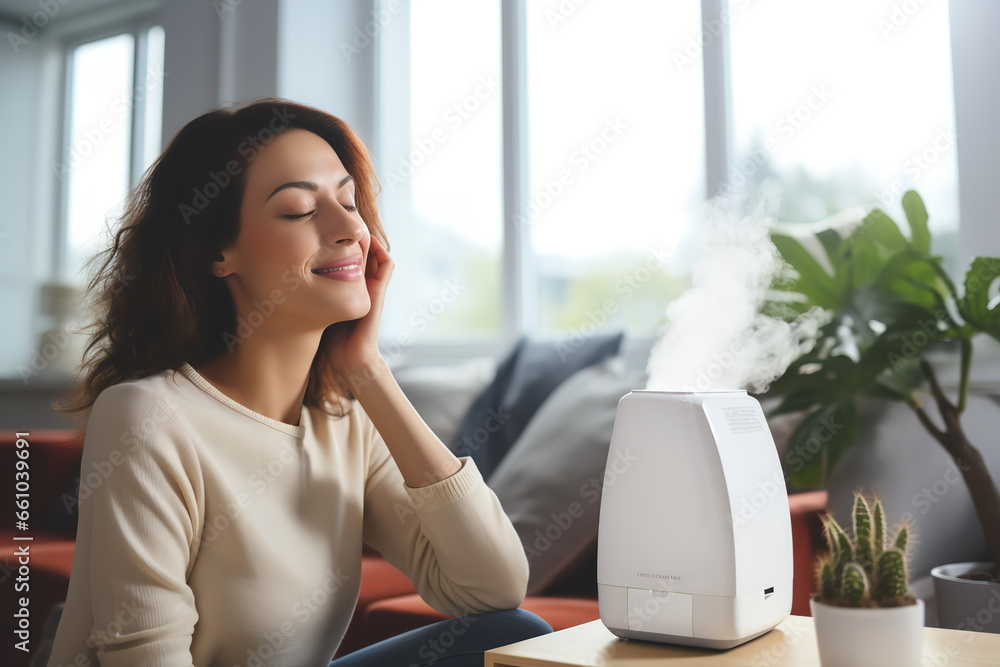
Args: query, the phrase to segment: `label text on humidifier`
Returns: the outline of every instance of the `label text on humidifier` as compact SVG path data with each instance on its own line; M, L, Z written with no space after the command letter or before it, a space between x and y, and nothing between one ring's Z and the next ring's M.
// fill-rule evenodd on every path
M652 573L637 572L637 576L647 578L652 578L668 580L676 581L680 581L681 577L678 575L672 575Z
M733 435L764 431L764 427L756 410L749 406L731 406L722 408L723 416Z

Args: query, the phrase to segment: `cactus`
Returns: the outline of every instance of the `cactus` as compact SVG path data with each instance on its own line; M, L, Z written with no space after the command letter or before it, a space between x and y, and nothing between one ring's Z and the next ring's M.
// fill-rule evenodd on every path
M853 514L854 524L854 533L857 547L855 554L855 559L862 567L867 575L871 578L874 561L871 530L872 524L870 510L862 495L856 494Z
M886 529L884 516L881 503L876 501L872 514L873 530L873 555L876 559L880 556L884 549L886 534ZM905 544L903 549L905 552Z
M817 561L819 590L814 599L827 604L852 607L887 607L914 604L916 600L908 593L908 573L906 565L906 550L910 533L905 525L899 525L894 540L888 541L883 506L876 497L870 505L860 492L855 492L855 500L852 514L854 539L850 539L833 517L828 514L823 518L824 531L830 550Z

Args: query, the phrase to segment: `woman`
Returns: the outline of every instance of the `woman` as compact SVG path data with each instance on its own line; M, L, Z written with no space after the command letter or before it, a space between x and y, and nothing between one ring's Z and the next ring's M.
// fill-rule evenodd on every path
M269 98L234 111L216 110L191 121L173 139L130 197L122 225L90 286L100 313L84 365L86 376L71 411L89 414L82 468L107 472L82 500L69 592L48 665L327 665L344 635L358 595L362 544L367 542L410 577L422 597L434 608L449 615L474 614L455 632L454 621L413 631L336 660L333 665L482 664L484 649L552 631L542 620L516 608L524 598L529 567L515 531L470 458L456 458L414 412L377 349L377 333L393 264L378 216L374 172L367 150L346 123L319 110ZM443 632L451 632L450 651L442 649Z

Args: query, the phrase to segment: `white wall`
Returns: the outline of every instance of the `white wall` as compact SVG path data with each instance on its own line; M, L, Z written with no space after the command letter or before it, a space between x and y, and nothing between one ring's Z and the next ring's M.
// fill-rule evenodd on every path
M323 109L346 120L366 141L374 137L374 45L349 60L342 54L340 43L353 40L353 28L372 20L374 0L279 0L275 2L230 2L220 16L210 3L199 0L173 0L164 4L161 17L166 34L165 70L171 74L165 79L164 102L164 143L190 120L220 105L267 96L279 96Z
M1000 256L1000 188L997 181L1000 174L996 161L1000 158L1000 122L997 117L997 110L1000 106L1000 44L997 40L997 31L1000 27L1000 3L995 0L954 0L949 3L956 121L962 248L966 261L977 255Z
M51 39L42 30L26 44L20 45L16 54L5 36L0 49L0 86L5 100L0 106L0 156L0 200L2 207L0 218L0 309L4 320L0 335L0 377L14 377L18 366L33 347L44 323L39 314L38 285L53 272L53 234L57 211L56 184L51 167L57 156L58 133L51 130L58 126L60 59ZM0 23L0 34L6 36L9 31L18 31L20 27Z
M374 153L375 130L376 46L374 42L366 45L366 25L374 21L375 0L348 0L334 3L323 0L288 0L280 3L279 24L279 64L278 89L280 96L318 108L341 118L357 132ZM375 26L367 26L367 32L376 33Z

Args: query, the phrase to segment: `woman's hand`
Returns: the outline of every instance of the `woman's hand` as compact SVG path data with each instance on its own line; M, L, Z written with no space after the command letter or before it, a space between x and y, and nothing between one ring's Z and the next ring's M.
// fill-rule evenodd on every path
M379 240L372 234L365 269L365 279L371 303L370 311L359 319L335 324L327 336L325 351L334 367L350 385L350 376L363 373L374 364L382 360L378 347L378 335L387 286L394 267L394 262Z

